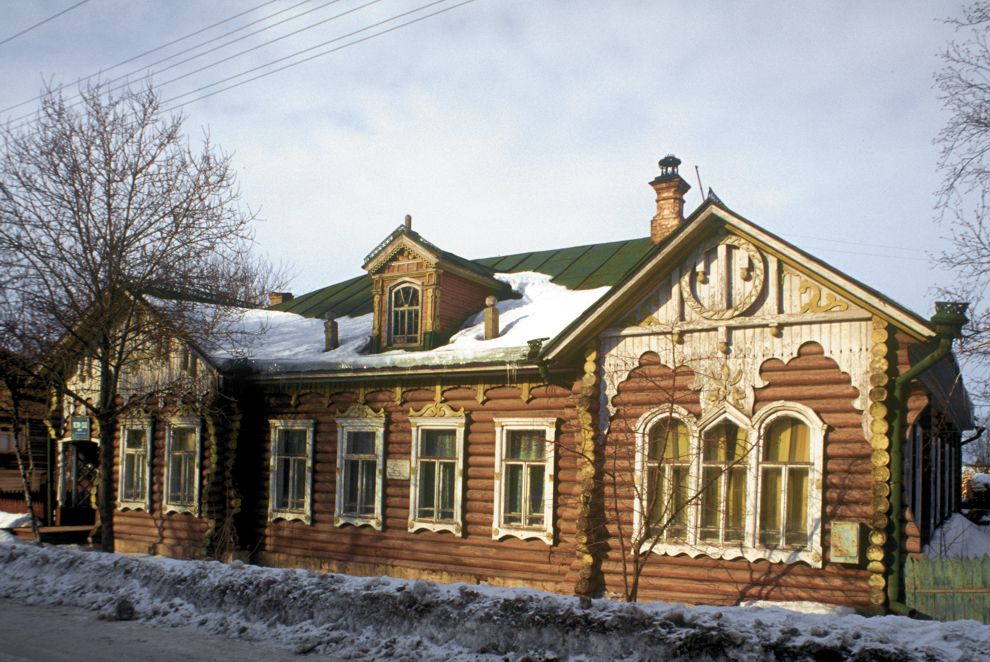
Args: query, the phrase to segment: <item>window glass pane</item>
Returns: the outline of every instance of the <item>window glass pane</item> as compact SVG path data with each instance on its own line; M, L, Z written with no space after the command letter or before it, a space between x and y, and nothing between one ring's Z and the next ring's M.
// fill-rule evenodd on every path
M420 444L420 457L456 457L456 432L452 429L429 429L421 431Z
M437 496L438 506L437 519L444 520L454 520L454 514L455 462L441 462L439 465L439 476Z
M742 459L746 452L746 439L744 431L734 424L728 421L723 421L714 428L705 432L703 442L703 459L707 462L734 462Z
M780 545L780 517L782 492L781 475L781 469L776 467L767 467L762 469L760 501L760 543L767 545Z
M746 467L736 465L727 470L727 497L725 515L725 531L724 540L733 542L742 541L745 524L746 482Z
M0 452L13 452L14 449L13 444L13 437L11 432L5 431L0 431Z
M419 492L418 513L419 517L426 519L431 519L435 517L436 473L437 463L433 461L426 461L420 463L418 471L419 487Z
M278 429L276 453L280 455L306 457L306 445L308 433L303 429Z
M768 428L765 436L764 447L764 460L774 462L810 462L810 432L807 426L800 421L787 417L776 419Z
M375 445L376 435L374 431L348 431L346 435L347 443L346 453L354 455L375 455Z
M375 461L367 460L360 461L361 467L361 484L359 514L364 515L374 515L375 511L376 487L376 465Z
M192 452L196 451L196 429L189 427L176 427L172 429L172 452Z
M687 523L689 492L689 467L670 467L671 479L670 514L670 522L667 529L667 538L685 539L687 530Z
M146 436L146 430L143 428L130 428L125 430L125 448L139 450L145 448Z
M542 461L545 455L546 435L545 430L509 430L506 457L512 459L535 460Z
M701 528L700 535L703 540L719 540L719 526L722 498L722 488L721 479L722 469L718 467L704 467L702 478L701 509Z
M529 518L528 525L537 526L544 524L544 494L545 490L544 481L545 466L542 464L532 464L528 466L529 474L528 487L529 491L528 508Z
M145 459L146 457L144 453L125 453L124 458L122 498L125 500L144 500L145 472Z
M652 428L650 432L649 457L655 460L662 458L675 461L686 461L689 456L689 435L686 425L677 419L667 418Z
M809 468L788 468L787 505L785 536L785 542L789 545L805 545L807 541L807 521L808 499Z
M666 485L664 471L662 467L652 466L648 468L647 479L647 490L644 496L646 502L643 509L649 514L648 521L650 525L659 526L664 525L666 500L665 496L666 492Z
M195 456L184 452L171 455L170 462L169 498L171 503L179 505L192 505L194 499L195 469Z
M505 465L505 480L504 517L506 523L517 524L522 523L523 486L523 465L517 464Z

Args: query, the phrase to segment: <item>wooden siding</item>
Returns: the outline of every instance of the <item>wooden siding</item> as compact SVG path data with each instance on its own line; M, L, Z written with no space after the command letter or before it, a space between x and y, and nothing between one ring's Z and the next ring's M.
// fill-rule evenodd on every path
M866 523L872 512L870 447L862 432L862 415L852 405L858 394L847 377L815 342L802 345L797 357L785 364L777 359L765 362L760 371L768 385L755 390L755 412L770 402L782 400L803 404L815 410L827 426L825 441L823 501L824 532L822 543L825 556L822 569L813 568L803 563L770 563L765 561L727 560L699 557L653 555L644 566L640 588L640 599L715 604L732 604L751 599L786 600L813 600L866 608L869 600L868 574L865 570L829 563L828 553L830 524L833 519L851 519ZM700 413L697 392L690 390L691 372L681 367L676 373L660 363L655 355L645 355L620 388L614 402L617 408L610 431L610 442L618 449L615 494L617 504L628 503L630 508L606 509L609 551L603 566L607 592L622 594L623 573L616 531L632 531L632 472L631 431L637 419L650 409L673 401L696 416Z
M465 433L464 536L426 531L408 532L410 480L384 479L383 531L366 526L334 526L337 444L336 413L354 402L354 397L335 397L328 407L325 395L302 395L294 408L288 396L268 396L270 418L307 419L316 421L313 484L312 525L291 521L268 522L265 504L267 498L269 441L267 425L253 424L261 439L251 445L261 453L257 466L261 471L258 499L253 511L260 561L270 564L292 565L362 574L381 574L483 583L532 586L570 594L575 582L574 560L576 456L573 451L578 437L572 390L556 386L535 387L526 403L518 386L488 388L484 404L478 404L476 388L454 388L444 391L444 401L455 409L465 408L468 418ZM492 541L495 430L492 418L497 417L559 417L557 432L558 447L555 472L555 544L509 537ZM385 436L386 459L409 459L411 452L409 412L435 401L435 389L427 386L403 392L403 403L396 403L394 390L381 390L367 394L367 405L387 413Z

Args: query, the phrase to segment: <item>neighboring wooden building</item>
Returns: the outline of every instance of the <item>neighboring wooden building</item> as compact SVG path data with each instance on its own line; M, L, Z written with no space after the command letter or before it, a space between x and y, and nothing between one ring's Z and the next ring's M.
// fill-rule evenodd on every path
M18 464L16 451L18 442L27 476L34 511L43 524L51 521L54 501L53 482L54 462L51 455L50 437L45 423L48 418L48 406L42 390L29 386L22 388L19 394L19 412L15 415L11 393L4 384L0 381L0 511L14 513L25 513L27 509L21 470ZM15 429L19 425L19 434L15 436Z
M537 587L558 592L723 604L749 599L826 601L866 611L900 607L899 568L957 503L960 431L971 426L970 406L949 348L965 308L948 305L930 323L734 213L712 196L684 220L685 183L670 156L653 182L658 208L647 238L470 260L443 251L413 230L409 218L364 260L366 275L242 315L244 326L258 325L263 335L239 347L202 353L216 393L209 405L225 415L181 412L165 401L120 435L118 549L191 556L216 553L218 530L257 562L346 572ZM183 507L174 508L167 493L177 484Z

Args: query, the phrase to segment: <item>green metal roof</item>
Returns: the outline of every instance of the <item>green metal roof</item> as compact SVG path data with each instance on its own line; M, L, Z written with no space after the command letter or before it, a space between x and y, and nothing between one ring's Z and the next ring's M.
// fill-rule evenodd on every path
M484 273L513 273L533 271L550 275L553 282L573 290L591 289L615 284L653 249L654 245L649 237L636 239L484 258L471 261L458 257L459 261L474 264L477 271ZM338 316L355 316L372 312L371 279L367 274L304 294L272 307L272 310L284 311L317 318L332 310Z

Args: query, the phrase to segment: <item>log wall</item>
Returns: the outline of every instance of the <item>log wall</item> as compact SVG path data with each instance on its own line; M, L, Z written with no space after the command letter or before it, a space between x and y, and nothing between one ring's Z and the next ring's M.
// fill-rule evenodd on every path
M201 448L199 480L199 514L164 512L164 491L167 423L174 410L166 408L153 417L153 432L150 505L148 509L116 509L114 515L115 550L122 552L157 554L180 558L204 558L208 556L224 556L236 539L225 539L224 535L233 535L233 511L237 496L228 489L227 475L230 469L228 460L236 445L239 421L236 409L229 407L215 407L200 419ZM120 465L120 435L118 431L114 461L114 494L119 495Z
M269 438L267 424L254 428L263 435L251 445L259 452L259 491L253 513L259 561L273 565L290 565L361 574L377 574L503 585L525 585L572 594L575 579L573 575L576 498L574 494L577 466L574 450L579 433L574 414L575 398L571 389L558 386L535 386L527 403L519 386L502 386L485 390L486 400L479 405L475 387L444 389L443 401L455 409L464 408L468 416L465 432L465 472L462 537L448 532L408 531L410 480L384 479L383 529L379 532L368 526L334 525L337 443L336 415L356 400L354 394L335 395L329 403L323 394L300 395L294 407L289 395L269 395L267 411L271 419L310 419L316 421L313 481L312 525L296 521L267 521L267 507ZM495 451L494 417L558 417L555 492L554 544L510 537L492 540ZM435 389L428 385L403 392L401 405L393 388L366 393L367 404L376 410L384 409L387 416L385 435L386 458L410 459L411 447L409 409L419 410L435 400Z
M667 556L655 553L647 559L642 574L639 599L714 604L732 604L751 599L820 601L866 608L869 600L868 574L865 570L831 563L828 556L830 526L833 519L851 519L866 523L872 513L870 446L862 431L862 415L852 404L858 394L848 378L816 343L803 345L797 357L786 363L770 359L761 367L761 376L769 383L755 392L754 414L770 402L782 400L803 404L816 411L826 424L823 499L823 568L814 568L805 563L770 563L766 561L724 560L707 557ZM675 373L659 363L657 356L647 354L618 390L609 443L617 446L618 468L614 495L619 503L630 503L629 509L606 509L609 551L603 564L606 589L610 594L622 595L624 578L619 531L628 536L632 529L633 473L631 466L634 422L646 411L672 401L697 416L701 413L697 392L690 390L691 372L683 368Z

